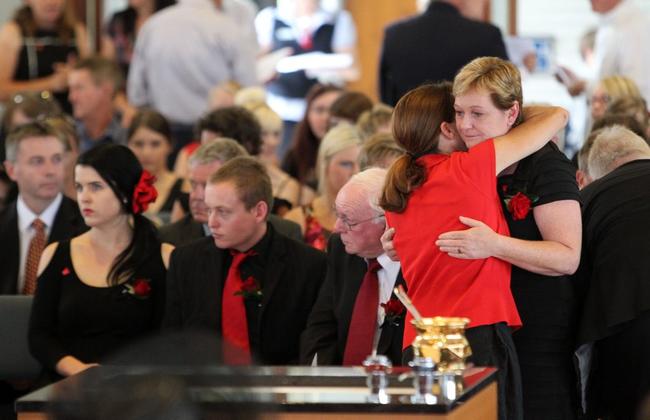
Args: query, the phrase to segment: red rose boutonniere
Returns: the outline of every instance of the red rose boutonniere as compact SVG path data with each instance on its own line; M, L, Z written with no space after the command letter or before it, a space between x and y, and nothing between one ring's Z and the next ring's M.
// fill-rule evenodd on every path
M145 212L150 204L156 200L158 194L156 189L153 185L156 179L155 177L145 170L143 170L139 181L134 190L132 200L132 209L134 214L137 214Z
M523 192L517 192L517 193L506 198L504 200L508 210L511 213L514 220L521 220L525 219L530 211L532 204L538 200L538 197L530 195L528 195Z
M147 299L150 295L152 290L149 279L140 278L124 284L125 289L124 289L123 293L128 293L139 299Z
M262 296L262 291L260 285L254 277L250 276L241 282L242 284L239 290L234 293L235 296L243 296L244 299L251 299L260 300Z
M393 297L384 303L381 303L380 306L384 309L385 317L385 322L395 326L398 326L405 312L405 308L403 304L395 297Z

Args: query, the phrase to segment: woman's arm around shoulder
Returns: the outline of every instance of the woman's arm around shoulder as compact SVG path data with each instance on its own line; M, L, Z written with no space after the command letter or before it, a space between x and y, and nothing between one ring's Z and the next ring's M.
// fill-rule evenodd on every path
M505 135L495 138L494 142L496 166L496 175L504 169L516 162L533 153L541 148L559 131L565 126L568 121L568 112L564 109L560 107L545 107L537 106L524 108L525 122L511 130Z

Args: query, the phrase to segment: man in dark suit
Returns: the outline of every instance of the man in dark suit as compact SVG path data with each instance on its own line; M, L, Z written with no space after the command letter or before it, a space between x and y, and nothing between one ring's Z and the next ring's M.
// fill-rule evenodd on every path
M479 18L485 4L485 0L433 0L423 14L396 23L386 28L384 36L379 73L380 94L382 102L394 106L404 93L425 82L451 81L460 68L475 58L483 56L493 56L508 59L502 36L498 28L490 24L473 20Z
M595 180L581 191L583 218L583 244L580 268L576 274L576 283L584 298L577 336L581 368L590 365L585 363L592 354L591 369L585 369L589 376L587 384L587 418L629 419L636 418L640 404L650 392L650 365L647 358L650 353L650 261L648 254L650 242L650 147L642 138L621 126L604 128L592 145L588 161L589 173Z
M180 246L211 235L207 225L208 221L207 209L204 202L204 196L206 184L210 176L225 163L231 159L240 156L248 155L243 147L233 140L222 138L224 139L213 140L199 147L192 155L189 160L189 179L191 187L190 196L190 213L181 220L161 228L159 232L162 241L170 243L176 246ZM288 237L299 241L303 240L299 224L281 218L275 215L269 215L269 221L277 231Z
M19 192L17 200L7 206L0 217L0 294L32 294L35 281L34 272L27 267L30 261L37 261L43 248L46 244L75 236L86 228L76 203L62 194L64 177L64 157L66 140L64 135L45 123L36 122L21 126L9 134L6 143L6 156L5 167L10 178L17 183ZM39 244L30 255L30 245L40 234L42 238Z
M383 186L386 170L373 168L355 175L340 191L336 199L337 222L335 226L337 234L331 236L328 246L328 266L326 280L310 315L301 343L301 362L306 364L329 365L357 365L376 348L378 354L386 354L396 366L401 363L402 343L405 309L391 292L397 284L404 284L399 263L391 261L383 251L380 239L385 227L384 212L377 204ZM369 274L376 270L376 277Z
M285 365L298 362L300 337L325 275L326 259L324 254L277 232L267 220L272 198L270 179L262 164L249 157L239 157L229 161L212 175L205 190L205 202L209 213L208 222L211 236L175 249L172 255L168 272L167 304L164 325L167 329L206 329L220 335L224 342L224 358L226 363L242 364L255 360L263 364Z

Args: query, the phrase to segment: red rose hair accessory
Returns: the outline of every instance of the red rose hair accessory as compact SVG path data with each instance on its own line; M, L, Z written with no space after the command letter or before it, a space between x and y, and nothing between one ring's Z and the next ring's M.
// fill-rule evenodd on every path
M157 191L153 184L154 184L156 178L147 171L143 169L140 179L133 192L132 205L132 209L134 214L142 213L146 211L150 203L154 202L158 195Z

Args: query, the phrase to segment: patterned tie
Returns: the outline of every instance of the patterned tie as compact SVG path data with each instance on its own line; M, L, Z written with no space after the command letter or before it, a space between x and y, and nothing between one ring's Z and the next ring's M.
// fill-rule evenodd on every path
M233 365L251 364L250 350L246 312L243 296L234 294L241 290L242 285L242 281L239 269L240 265L247 257L256 254L252 250L244 253L232 250L230 251L233 257L224 286L222 297L222 332L224 343L224 363Z
M360 365L367 356L372 352L373 344L377 321L377 313L379 302L379 288L377 272L382 267L375 258L368 260L368 269L363 279L356 298L349 328L343 360L343 366Z
M37 272L40 258L43 250L46 244L45 229L45 224L40 219L36 218L31 225L34 231L34 235L31 240L28 249L25 267L24 282L22 293L26 295L33 295L36 288Z

